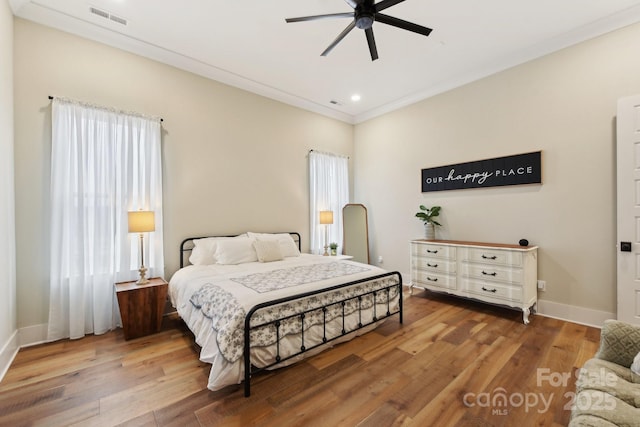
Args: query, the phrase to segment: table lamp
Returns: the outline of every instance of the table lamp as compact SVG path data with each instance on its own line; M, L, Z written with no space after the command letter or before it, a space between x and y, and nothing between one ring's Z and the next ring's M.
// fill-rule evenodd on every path
M325 225L325 240L324 251L323 255L327 256L329 255L328 250L328 229L329 225L333 224L333 211L320 211L320 224Z
M139 233L140 245L141 266L139 270L140 277L136 284L141 285L149 283L149 281L146 277L146 273L147 269L144 265L144 254L143 233L155 231L155 219L153 211L132 211L128 212L128 231L131 233Z

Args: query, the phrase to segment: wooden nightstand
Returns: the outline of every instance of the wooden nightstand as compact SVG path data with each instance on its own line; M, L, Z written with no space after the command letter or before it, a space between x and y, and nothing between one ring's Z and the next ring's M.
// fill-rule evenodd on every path
M168 284L163 278L150 278L148 284L142 285L137 285L135 281L116 283L115 287L121 316L125 339L127 340L148 335L160 331L167 293L168 288Z

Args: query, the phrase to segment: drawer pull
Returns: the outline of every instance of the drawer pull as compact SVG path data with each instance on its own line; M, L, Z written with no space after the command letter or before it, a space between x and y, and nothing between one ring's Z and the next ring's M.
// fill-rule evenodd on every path
M427 266L433 268L437 268L438 266L438 264L433 264L427 263Z
M438 252L438 250L431 250L427 249L427 253L433 254L437 254Z
M436 278L426 277L427 280L433 282L437 282L438 280L438 278Z
M497 274L496 272L490 273L488 273L484 271L482 271L482 273L483 275L492 276L494 277L498 275Z
M493 288L495 289L488 289L483 286L482 289L482 290L487 292L496 293L497 291L497 289Z
M497 258L497 256L487 256L483 254L482 257L484 259L492 260L496 260Z

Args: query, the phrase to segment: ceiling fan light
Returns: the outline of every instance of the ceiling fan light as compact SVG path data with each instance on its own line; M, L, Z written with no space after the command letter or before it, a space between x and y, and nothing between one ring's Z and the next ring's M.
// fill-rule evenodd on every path
M374 22L374 14L363 13L359 15L358 15L356 19L356 26L360 29L367 29L371 28Z

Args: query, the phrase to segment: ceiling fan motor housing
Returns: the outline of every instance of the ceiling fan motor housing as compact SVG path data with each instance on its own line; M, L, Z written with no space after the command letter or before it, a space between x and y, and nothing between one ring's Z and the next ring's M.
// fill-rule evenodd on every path
M367 29L371 28L375 20L375 9L372 2L364 2L355 9L355 19L356 27L360 29Z

